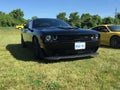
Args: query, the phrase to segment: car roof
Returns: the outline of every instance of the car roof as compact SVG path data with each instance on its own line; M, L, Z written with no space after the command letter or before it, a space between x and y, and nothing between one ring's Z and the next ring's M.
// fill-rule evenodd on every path
M97 25L100 26L120 26L120 25L114 24L105 24L101 25Z
M39 19L42 20L46 19L44 20L59 20L61 19L53 18L37 18L35 19L34 20L38 19L37 20Z
M120 25L114 24L101 24L103 25L98 25L91 28L91 29L99 26L107 26L105 27L110 26L120 26Z

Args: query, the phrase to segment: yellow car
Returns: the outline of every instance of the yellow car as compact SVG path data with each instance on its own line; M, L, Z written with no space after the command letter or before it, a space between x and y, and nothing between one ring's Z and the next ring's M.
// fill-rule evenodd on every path
M101 26L97 26L90 29L92 30L96 30L96 31L100 32L101 39L101 43L100 41L101 45L105 45L110 46L114 48L120 48L120 26L118 25L99 25Z
M24 24L22 25L16 25L15 28L18 29L23 29L24 28Z

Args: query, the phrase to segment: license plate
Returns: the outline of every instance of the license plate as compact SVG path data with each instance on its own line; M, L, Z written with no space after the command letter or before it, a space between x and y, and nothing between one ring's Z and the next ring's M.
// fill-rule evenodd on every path
M76 50L85 49L86 47L86 43L84 42L75 42L74 49Z

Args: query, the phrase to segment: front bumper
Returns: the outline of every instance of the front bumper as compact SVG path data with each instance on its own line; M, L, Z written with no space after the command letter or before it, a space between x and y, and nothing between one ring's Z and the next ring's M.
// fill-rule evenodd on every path
M70 55L74 55L81 54L79 55L83 54L92 53L96 52L99 46L99 41L89 41L84 43L86 43L85 49L75 50L75 42L66 42L52 43L47 43L45 44L45 48L43 48L43 49L47 56L53 56L57 54L61 55L60 56Z
M49 57L45 57L45 59L50 60L54 60L67 59L80 58L91 56L97 56L99 54L96 52L94 53L84 54L78 55L74 55L62 56L57 56Z

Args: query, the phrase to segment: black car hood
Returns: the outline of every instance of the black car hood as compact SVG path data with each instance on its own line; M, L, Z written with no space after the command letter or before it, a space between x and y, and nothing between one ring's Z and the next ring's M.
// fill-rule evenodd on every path
M73 35L74 34L95 34L99 32L95 31L79 28L65 27L47 27L45 28L37 28L38 33L39 32L43 32L45 34L58 34L60 35L65 34L69 34L67 35L71 34Z

